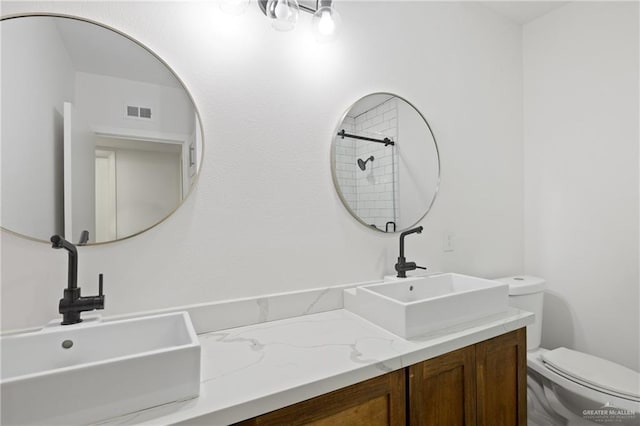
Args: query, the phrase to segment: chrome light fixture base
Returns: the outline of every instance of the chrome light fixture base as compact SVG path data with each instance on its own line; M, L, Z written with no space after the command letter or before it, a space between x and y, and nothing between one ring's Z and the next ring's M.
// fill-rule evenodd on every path
M335 38L338 29L340 25L340 17L333 5L333 0L257 0L258 5L262 11L272 22L273 27L277 30L282 31L288 31L293 29L297 21L299 10L303 11L313 15L313 25L318 41L329 41Z
M309 4L310 2L306 2L302 0L299 3L299 9L308 13L314 14L320 6L321 0L314 1L311 3L315 3L315 8L306 5L305 3ZM270 0L258 0L258 4L262 12L267 16L269 16L267 12L267 4Z

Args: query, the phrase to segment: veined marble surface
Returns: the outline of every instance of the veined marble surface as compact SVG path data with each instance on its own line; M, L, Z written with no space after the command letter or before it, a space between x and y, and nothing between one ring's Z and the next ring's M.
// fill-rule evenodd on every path
M117 320L148 315L153 315L181 311L189 312L196 333L201 334L238 327L335 310L343 308L343 293L344 289L381 282L381 280L376 280L321 288L272 294L262 296L205 303L144 312L139 312L117 316L105 317L103 321Z
M520 328L533 322L533 314L517 309L407 341L343 309L331 311L208 333L199 335L202 352L201 392L199 398L168 404L102 422L99 425L163 425L167 424L212 425L225 425L253 417L353 384L363 381Z
M102 316L98 310L83 314L83 321L111 321L176 312L187 311L197 334L202 334L237 327L335 310L343 308L343 291L350 288L383 282L380 280L369 281L303 290L264 295L253 297L212 302L116 315L108 316ZM32 328L3 331L0 335L5 336L38 331L43 327L32 327ZM61 319L57 317L44 326L59 325Z
M84 321L113 321L145 316L187 311L189 314L196 333L200 334L232 328L329 311L340 309L344 307L343 290L383 282L383 280L371 280L361 282L279 293L262 295L253 297L210 302L108 316L104 316L98 311L87 312L82 316ZM4 336L39 331L42 327L29 328L3 331L0 335ZM420 276L436 274L438 272L414 272L408 276ZM60 317L50 320L46 326L59 325ZM395 276L385 276L384 280L396 280Z

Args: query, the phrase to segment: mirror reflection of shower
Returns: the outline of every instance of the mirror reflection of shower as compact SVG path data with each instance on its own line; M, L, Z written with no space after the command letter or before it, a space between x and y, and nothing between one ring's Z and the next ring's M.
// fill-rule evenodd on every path
M335 154L336 177L346 203L355 216L365 224L384 231L386 222L397 222L399 210L396 199L398 160L396 152L398 119L396 98L389 94L380 94L352 107L339 125L335 140ZM387 226L388 232L393 232L391 228Z
M372 154L369 158L364 161L363 160L359 158L357 161L357 163L359 167L362 171L365 171L366 169L366 163L370 161L372 162L374 161L374 157Z
M416 224L429 210L437 192L439 177L439 158L435 140L427 122L417 109L404 99L389 93L374 93L360 99L349 108L337 126L332 146L332 172L334 183L342 201L353 216L360 222L368 227L384 232L395 232L408 229Z

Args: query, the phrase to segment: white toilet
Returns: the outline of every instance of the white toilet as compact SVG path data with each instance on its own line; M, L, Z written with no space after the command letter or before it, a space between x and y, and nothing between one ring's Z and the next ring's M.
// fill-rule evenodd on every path
M528 426L567 425L640 425L640 373L612 362L590 355L565 348L549 350L540 347L542 323L544 279L528 276L514 276L498 279L509 285L509 303L512 307L535 313L535 323L527 327L528 407Z

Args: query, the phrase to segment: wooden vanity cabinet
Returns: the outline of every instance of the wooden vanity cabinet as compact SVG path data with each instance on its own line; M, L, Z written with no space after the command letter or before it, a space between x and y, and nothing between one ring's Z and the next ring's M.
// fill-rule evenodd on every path
M406 426L405 414L406 410L405 403L405 377L404 370L399 370L322 395L260 416L237 424L237 426L288 425L334 426L339 425L381 426L391 425L396 426Z
M408 406L410 425L436 425L527 426L526 369L526 332L523 328L518 330L475 344L408 367Z
M474 346L469 346L411 366L407 368L409 403L409 416L411 425L476 425L476 377L475 350Z
M505 334L378 377L265 414L238 424L244 426L275 425L312 425L317 426L350 425L373 426L379 425L444 426L468 425L489 426L527 426L526 369L526 332L523 328Z
M521 329L475 344L476 368L476 390L477 400L476 404L477 418L477 426L527 425L527 385L526 328Z

